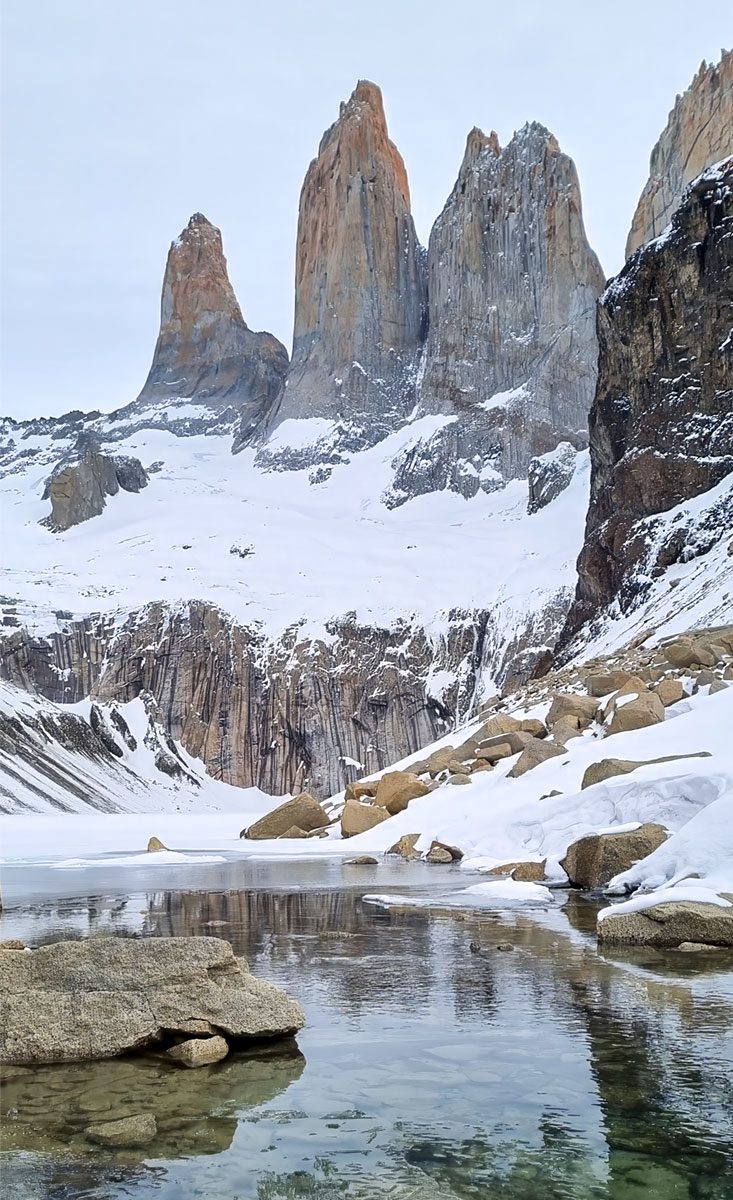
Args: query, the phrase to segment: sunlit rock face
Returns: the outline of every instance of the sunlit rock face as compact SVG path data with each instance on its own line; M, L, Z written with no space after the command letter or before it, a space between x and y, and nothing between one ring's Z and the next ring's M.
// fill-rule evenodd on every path
M688 188L665 236L649 243L629 261L604 294L599 309L599 382L590 416L591 490L584 545L578 563L579 575L576 600L568 621L571 632L615 603L623 611L637 604L654 579L673 563L690 561L729 535L733 516L733 488L724 484L733 471L733 360L731 346L731 309L727 298L733 273L733 158L708 170ZM710 492L709 500L677 513L676 521L664 517L686 501Z
M213 409L230 408L240 411L244 424L260 415L278 391L289 362L286 350L274 336L249 330L229 280L220 231L198 212L170 247L162 287L160 329L148 378L135 404L117 414L119 420L131 415L136 408L188 399Z
M594 307L604 285L602 269L585 236L577 174L573 162L544 127L534 122L521 129L503 150L494 134L471 131L456 184L431 233L429 248L429 330L419 388L420 410L456 418L434 435L423 457L430 461L429 473L415 453L398 471L396 502L418 492L448 487L467 496L502 485L503 480L526 476L530 460L566 440L578 448L586 443L587 415L595 387L597 348Z
M389 139L380 90L374 84L361 80L320 143L318 154L308 169L300 199L296 259L294 343L292 361L285 386L267 422L268 431L288 418L321 418L348 423L370 443L404 419L413 403L416 363L426 324L426 277L424 253L417 240L411 213L407 175L401 155Z
M733 51L723 52L718 64L703 63L688 89L677 98L665 128L651 153L649 178L640 197L626 245L627 258L648 241L660 235L668 225L687 185L708 167L733 153Z

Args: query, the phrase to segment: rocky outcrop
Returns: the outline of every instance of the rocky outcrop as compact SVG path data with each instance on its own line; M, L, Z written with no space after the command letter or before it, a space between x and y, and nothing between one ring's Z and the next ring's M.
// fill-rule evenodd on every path
M426 320L426 284L424 254L418 243L410 211L409 189L404 163L388 135L380 89L370 82L361 81L320 143L318 153L308 170L301 194L297 237L293 357L285 386L267 421L267 431L289 418L320 418L344 424L343 437L351 448L372 443L405 418L414 401L414 375Z
M62 463L53 473L46 485L43 498L51 500L51 513L42 523L55 532L62 532L103 512L108 497L116 495L120 490L136 493L148 485L148 475L137 458L106 455L92 444L86 444L78 458Z
M627 258L652 238L658 237L666 228L681 200L685 187L708 167L733 153L733 52L724 51L718 64L702 63L689 88L677 98L665 128L651 154L649 178L640 197L626 245Z
M545 507L560 495L569 485L574 475L577 462L577 454L573 446L567 442L560 442L554 450L531 459L528 468L528 513L531 515Z
M159 403L166 404L185 398L211 409L231 409L245 426L258 418L278 392L288 364L287 352L280 342L268 333L253 332L246 324L228 276L220 231L197 212L170 248L163 281L160 329L149 374L137 401L115 414L116 421L130 420L137 410Z
M684 944L733 947L733 904L730 897L722 896L722 904L678 900L653 905L640 911L614 912L613 908L604 910L599 916L597 928L599 942L605 945L641 945L659 948L677 948Z
M591 490L584 545L579 558L576 599L568 619L566 636L614 602L625 612L639 602L652 579L671 564L708 551L733 524L733 493L723 488L704 518L691 529L683 509L677 522L667 523L660 515L713 488L733 471L733 350L729 304L725 303L733 270L733 243L729 231L733 213L733 158L719 168L707 171L688 189L667 234L637 253L603 295L599 308L599 380L590 418Z
M0 1036L0 1062L10 1064L70 1062L109 1058L176 1039L177 1035L219 1035L237 1041L293 1035L306 1022L299 1005L273 984L253 978L244 960L235 958L232 947L221 939L197 937L161 939L95 938L79 942L58 942L30 952L5 951L0 957L0 996L3 1006L3 1026Z
M432 231L429 246L429 325L420 390L421 410L454 418L426 441L424 456L411 450L412 462L399 464L395 498L447 486L468 496L516 477L526 477L530 458L553 450L563 439L576 447L585 444L587 415L594 391L596 363L595 303L604 285L603 272L585 237L578 180L574 165L543 125L525 125L502 150L495 135L472 130L455 187Z

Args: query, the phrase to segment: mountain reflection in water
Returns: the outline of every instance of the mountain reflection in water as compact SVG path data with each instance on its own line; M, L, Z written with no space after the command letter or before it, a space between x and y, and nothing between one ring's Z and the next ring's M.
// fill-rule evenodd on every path
M387 912L362 904L358 888L318 890L312 890L167 891L70 899L12 911L12 935L42 940L102 933L155 936L202 934L226 937L257 973L285 987L303 1003L309 1020L295 1055L279 1049L192 1072L173 1072L146 1060L41 1069L6 1084L5 1092L7 1156L3 1178L9 1194L49 1200L200 1197L209 1200L343 1200L596 1200L729 1200L733 1197L732 982L731 958L638 952L613 961L598 954L591 936L595 907L575 899L537 923L520 915ZM155 1110L160 1135L153 1144L135 1153L84 1148L83 1124L123 1112ZM497 942L513 942L514 953L497 953ZM480 942L483 953L470 954L469 942Z

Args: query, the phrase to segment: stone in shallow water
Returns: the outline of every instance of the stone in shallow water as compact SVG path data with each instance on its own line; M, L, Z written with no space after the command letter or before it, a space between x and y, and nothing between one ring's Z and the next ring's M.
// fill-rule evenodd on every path
M235 957L230 943L210 937L132 939L109 937L47 945L33 951L6 951L0 955L0 999L4 1013L0 1038L0 1062L16 1064L66 1062L112 1057L159 1043L173 1034L219 1034L236 1039L268 1038L294 1034L306 1022L301 1007L276 986L252 976L245 961Z
M117 1120L91 1125L84 1131L87 1139L103 1146L120 1147L133 1147L143 1145L153 1140L157 1132L157 1126L155 1118L152 1114L146 1113Z
M167 1058L185 1067L194 1068L217 1062L225 1058L229 1052L229 1046L225 1039L219 1035L206 1038L196 1038L188 1040L170 1048L166 1054Z

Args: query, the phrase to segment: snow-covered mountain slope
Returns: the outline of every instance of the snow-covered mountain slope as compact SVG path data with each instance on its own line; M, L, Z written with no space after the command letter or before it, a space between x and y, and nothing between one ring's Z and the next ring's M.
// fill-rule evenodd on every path
M238 789L209 777L201 762L191 757L166 735L155 718L155 708L151 697L137 699L125 705L97 705L87 701L71 706L60 706L0 682L0 813L124 813L213 811L264 813L277 801L255 789Z

